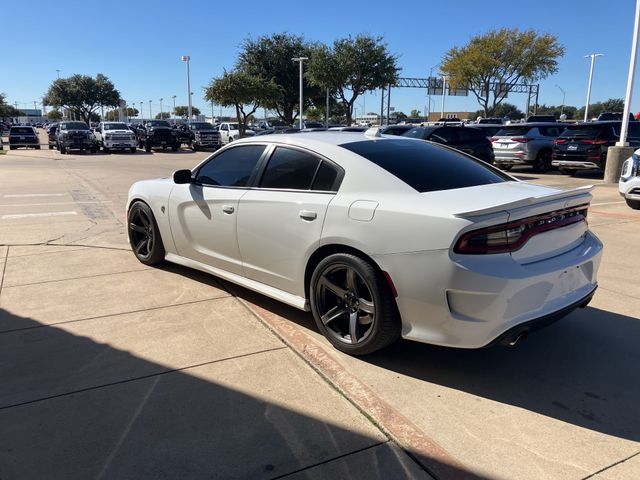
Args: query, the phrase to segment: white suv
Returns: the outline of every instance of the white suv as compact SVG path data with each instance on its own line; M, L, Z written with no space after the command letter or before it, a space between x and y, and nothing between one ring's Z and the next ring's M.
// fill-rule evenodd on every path
M621 175L619 182L619 192L625 199L628 205L633 209L640 210L640 148L634 152L634 154L623 163Z
M131 153L135 153L137 149L138 143L135 133L127 127L125 123L119 122L100 122L93 132L100 147L106 152L112 149L129 149Z

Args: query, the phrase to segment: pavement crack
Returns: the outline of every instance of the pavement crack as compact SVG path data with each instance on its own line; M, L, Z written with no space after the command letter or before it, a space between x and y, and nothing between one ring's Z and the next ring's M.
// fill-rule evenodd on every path
M10 246L7 246L7 251L6 249L4 261L2 268L2 273L0 277L0 295L1 295L4 282L5 274L8 261L8 258Z
M587 476L580 480L587 480L592 478L599 474L616 466L622 464L635 457L639 455L640 455L640 452L636 452L636 453L629 456L623 459L599 470Z

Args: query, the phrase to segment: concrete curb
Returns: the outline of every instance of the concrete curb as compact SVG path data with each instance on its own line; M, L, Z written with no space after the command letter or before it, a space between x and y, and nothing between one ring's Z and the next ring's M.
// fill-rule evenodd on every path
M412 422L381 398L334 359L321 344L301 331L294 323L246 300L237 295L232 284L227 286L240 302L267 327L367 417L371 419L385 434L399 445L431 475L438 480L450 480L477 479L482 477L471 472Z

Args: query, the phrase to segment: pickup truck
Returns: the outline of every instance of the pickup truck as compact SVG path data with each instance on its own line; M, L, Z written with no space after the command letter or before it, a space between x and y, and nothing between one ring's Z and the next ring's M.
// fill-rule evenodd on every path
M112 149L128 149L132 153L136 153L138 142L135 133L126 126L126 124L119 122L101 122L95 127L94 132L99 148L101 147L105 153Z
M238 123L224 122L219 125L220 141L223 146L234 140L241 138ZM255 132L246 128L244 136L254 136Z
M190 146L193 151L203 148L214 148L216 149L221 147L221 138L219 130L208 122L190 122L187 127L191 134L190 142Z
M176 133L170 124L165 120L144 120L143 124L137 128L136 132L140 148L144 148L146 152L151 152L152 148L163 148L161 149L171 148L174 152L179 150L180 145Z

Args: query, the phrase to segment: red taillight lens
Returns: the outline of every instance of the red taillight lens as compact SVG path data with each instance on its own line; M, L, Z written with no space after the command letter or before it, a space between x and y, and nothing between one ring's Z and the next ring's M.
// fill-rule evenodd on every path
M568 140L566 139L558 138L554 140L554 143L558 144L567 142Z
M599 145L607 143L607 140L597 139L581 139L582 142L587 143Z
M454 252L462 254L484 254L513 252L521 248L534 235L582 221L586 221L587 211L587 205L582 205L577 207L540 215L495 226L474 230L464 234L459 238L454 247Z
M492 142L494 142L500 139L496 137L491 137L489 140Z
M510 139L513 140L511 141L522 143L526 143L531 140L533 139L529 137L514 137Z

